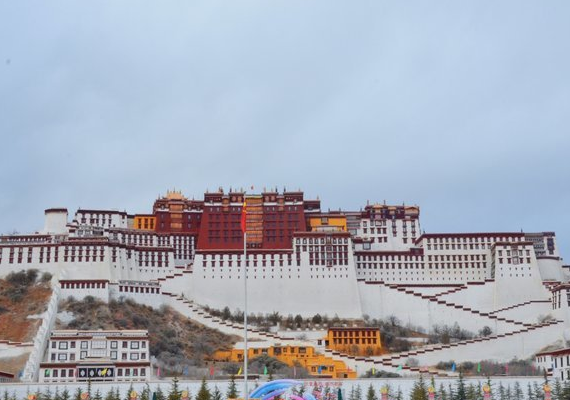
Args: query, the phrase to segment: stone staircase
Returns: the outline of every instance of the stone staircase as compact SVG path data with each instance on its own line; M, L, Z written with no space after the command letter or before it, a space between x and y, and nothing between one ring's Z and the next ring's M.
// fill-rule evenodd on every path
M190 264L175 266L174 269L174 273L159 278L154 281L159 283L162 291L169 293L178 293L182 291L185 285L184 281L185 281L184 277L187 277L193 273L193 263L188 263Z
M464 290L473 285L483 285L488 282L492 282L494 280L488 280L485 282L468 282L468 283L457 287L444 292L438 293L430 296L414 291L413 287L402 285L396 285L392 284L386 286L397 286L396 290L398 290L407 294L413 294L416 296L429 300L433 300L434 297L442 301L436 301L440 304L452 305L456 308L457 304L438 298ZM550 303L550 300L530 300L515 304L495 310L486 312L482 312L478 310L472 309L474 313L481 315L488 316L491 318L499 317L495 320L513 323L524 326L530 326L532 324L505 318L497 315L503 312L533 304L545 304ZM545 282L545 287L552 287L557 284L550 282ZM459 305L464 309L469 310L471 308Z
M437 377L441 377L456 376L456 374L443 372L431 367L417 367L405 365L391 365L387 363L381 364L377 359L369 357L362 357L354 356L327 349L325 349L325 354L336 360L342 361L349 366L357 371L364 372L373 369L396 373L403 376L411 376L421 373L425 373Z
M457 376L456 372L444 371L438 370L432 367L411 366L405 365L408 358L425 354L433 354L441 353L441 357L440 361L447 361L445 351L453 348L460 349L464 349L475 344L484 343L491 345L500 340L507 338L513 338L532 331L547 328L556 325L563 324L563 321L555 320L522 328L512 332L467 340L457 342L448 344L438 344L424 347L405 352L398 353L377 357L356 357L328 349L325 350L325 354L329 355L335 359L343 361L349 366L361 372L367 371L373 368L379 369L404 375L412 375L422 373L426 373L438 377L444 377Z
M165 283L175 279L175 278L184 276L184 274L191 274L193 273L192 264L189 264L185 266L174 266L175 270L174 274L161 277L156 280L157 281L162 285Z
M466 306L441 299L434 295L427 295L419 293L408 287L396 284L383 283L385 286L407 294L415 296L431 302L461 310L468 312L474 315L492 320L494 322L499 321L522 327L530 327L532 324L498 316L488 312L483 312Z
M536 324L511 332L465 340L447 344L439 344L428 346L413 350L379 357L379 358L374 361L382 365L395 366L400 365L405 359L423 354L432 353L452 348L458 348L470 345L475 343L490 342L498 339L511 337L539 329L565 323L559 319L547 322Z
M243 324L227 321L211 315L200 306L182 296L163 291L162 294L167 304L185 316L207 327L218 330L225 334L238 336L243 338L244 334L244 328ZM248 339L253 340L260 340L265 341L272 345L278 344L284 345L295 339L289 338L281 337L274 333L270 332L266 332L253 327L248 327ZM306 346L315 346L312 342L307 341Z
M468 288L469 286L466 284L461 284L454 288L435 294L436 297L443 296L455 293L463 290Z
M516 304L506 307L490 312L488 313L491 314L497 314L506 311L514 309L520 307L532 304L545 303L551 303L551 301L549 300L532 300L528 301Z

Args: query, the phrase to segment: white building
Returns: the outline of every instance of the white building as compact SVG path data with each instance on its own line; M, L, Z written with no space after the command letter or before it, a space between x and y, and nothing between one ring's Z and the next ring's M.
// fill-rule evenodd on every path
M541 370L545 370L549 376L563 380L570 380L570 348L563 349L537 353L535 357L535 365Z
M319 200L304 200L302 192L268 193L251 197L249 227L256 229L245 261L240 223L244 193L206 193L204 201L187 200L181 194L156 200L153 214L131 216L121 211L79 210L70 223L66 208L46 209L46 222L42 234L0 236L0 276L32 267L59 276L62 272L60 296L81 299L88 295L106 301L123 296L154 307L173 302L179 296L198 305L236 310L243 304L243 274L246 263L249 294L249 311L255 313L299 314L306 318L317 314L347 318L385 318L394 315L404 322L430 330L437 325L458 325L475 333L487 325L497 337L484 343L468 343L465 348L496 343L498 359L528 358L563 336L564 326L570 326L570 309L568 279L553 232L532 233L514 232L425 233L420 230L419 206L367 205L363 210L322 213ZM455 345L452 356L425 353L425 361L478 356L480 351L465 351ZM54 361L72 355L56 348ZM319 226L309 224L311 218L318 218ZM83 362L77 353L72 363ZM73 367L69 367L65 373L67 380ZM505 345L505 338L517 338Z
M149 381L151 372L148 331L144 330L97 331L53 330L50 336L47 352L46 361L40 364L39 382L62 382L103 381L121 382L126 381Z

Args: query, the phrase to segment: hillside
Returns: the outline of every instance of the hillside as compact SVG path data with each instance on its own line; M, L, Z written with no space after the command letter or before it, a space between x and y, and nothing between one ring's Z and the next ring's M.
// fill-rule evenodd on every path
M33 318L33 316L38 316L45 311L52 291L50 286L51 274L43 274L40 278L38 275L38 270L30 270L10 273L5 279L0 279L0 339L21 342L32 341L41 322L41 318Z
M169 307L163 307L156 309L137 303L129 299L116 301L112 300L108 304L91 297L87 297L81 301L70 298L61 302L59 308L61 315L57 322L57 329L145 329L149 331L151 356L154 356L165 371L182 372L186 366L200 367L204 365L204 360L217 350L230 349L239 338L227 335L194 322Z

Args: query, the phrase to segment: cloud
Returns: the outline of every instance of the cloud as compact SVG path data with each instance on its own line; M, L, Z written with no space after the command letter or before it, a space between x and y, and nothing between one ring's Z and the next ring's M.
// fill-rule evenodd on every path
M42 227L43 209L52 206L117 208L135 212L149 211L155 196L174 186L199 199L207 188L248 186L301 188L310 196L320 195L325 208L359 209L368 200L420 204L426 231L556 230L564 254L570 254L568 167L570 84L568 2L429 2L397 3L364 1L357 4L324 2L175 2L156 4L129 2L70 3L57 1L30 7L24 1L0 4L0 60L11 60L0 65L0 133L2 140L0 210L0 231L29 231Z

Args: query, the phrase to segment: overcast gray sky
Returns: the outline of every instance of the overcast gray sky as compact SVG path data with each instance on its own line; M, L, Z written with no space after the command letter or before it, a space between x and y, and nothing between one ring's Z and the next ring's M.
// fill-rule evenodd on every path
M570 257L569 175L570 123L570 1L528 1L210 1L0 1L0 232L31 231L43 227L43 209L55 206L117 208L133 213L150 211L155 197L170 188L180 189L190 197L201 198L206 189L255 186L303 189L308 197L320 196L325 208L359 209L368 200L421 205L423 229L429 232L514 231L556 230L562 253Z

